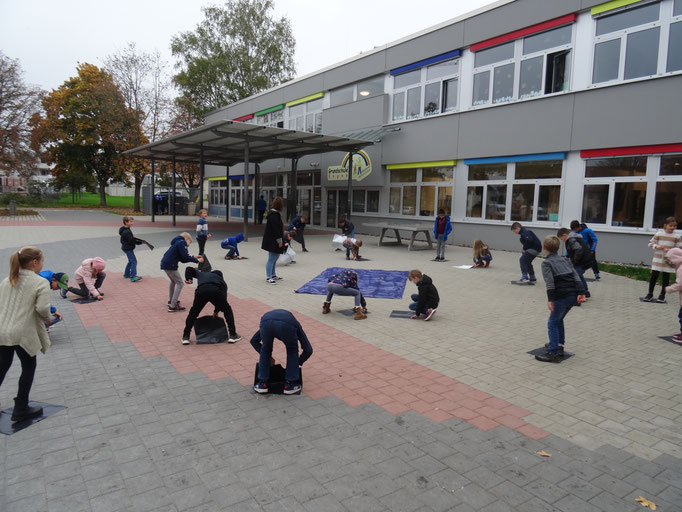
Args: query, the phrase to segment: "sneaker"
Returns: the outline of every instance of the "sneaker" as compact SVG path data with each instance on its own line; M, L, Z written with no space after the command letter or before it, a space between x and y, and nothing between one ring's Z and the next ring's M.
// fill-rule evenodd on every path
M260 394L264 394L268 393L268 390L267 383L263 381L260 381L254 385L254 391Z
M664 296L660 296L654 301L657 303L667 303Z
M652 294L648 294L640 300L647 302L653 302L653 296Z
M542 362L546 362L557 363L561 362L561 357L560 357L557 352L556 354L546 353L547 354L535 355L535 359Z
M531 283L535 283L537 280L538 279L534 276L530 276L529 281Z
M672 339L673 341L678 342L682 342L682 333L680 333L678 334L673 336Z
M125 279L129 279L131 277L128 275L123 275L124 280Z
M599 274L595 274L594 278L596 279L594 280L600 280L600 276Z
M288 381L286 381L283 393L286 395L290 395L298 393L300 393L302 388L301 384L297 383L293 383Z
M561 346L561 345L557 347L557 355L559 355L561 357L565 356L564 355L564 346ZM545 344L545 348L548 349L549 349L549 344Z
M524 274L518 282L520 283L529 282L529 278L525 275Z
M275 275L271 277L274 278L272 279L279 281L279 280L283 280L283 278Z
M181 304L179 299L176 303L179 306ZM167 304L169 307L171 303L170 299L167 303Z
M131 283L132 282L136 282L142 279L142 277L138 276L134 276L130 278Z
M234 343L241 340L242 338L239 334L235 332L234 334L230 334L228 339L228 343Z
M168 306L168 312L172 312L183 311L187 308L181 306L178 304L175 305L177 306Z
M433 315L435 314L436 310L437 309L431 308L426 311L424 321L426 321L430 320Z
M182 345L189 345L190 343L190 341L189 336L183 336L182 339Z
M586 299L587 298L590 298L591 296L591 294L588 290L585 294Z
M484 268L489 268L490 262L486 262L484 266Z
M350 256L347 255L346 258L346 260L350 260L351 259Z
M60 294L62 298L67 298L67 290L65 289L60 289Z
M276 285L277 283L277 281L273 278L269 278L265 281L269 284Z
M310 252L305 248L303 248L303 252Z

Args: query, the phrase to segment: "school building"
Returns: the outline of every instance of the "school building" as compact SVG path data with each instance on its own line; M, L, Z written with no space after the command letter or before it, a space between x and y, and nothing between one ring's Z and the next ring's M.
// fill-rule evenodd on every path
M518 238L509 229L515 220L533 229L540 238L577 219L586 223L599 235L598 259L631 263L650 262L651 252L645 244L666 217L677 216L682 226L682 0L616 0L605 2L586 0L503 0L476 11L374 49L210 113L205 123L226 120L376 141L352 156L351 219L358 233L376 234L378 229L363 225L384 222L411 226L431 223L440 207L453 219L453 244L470 244L479 237L493 248L519 250ZM292 165L296 165L296 211L307 216L311 225L335 228L348 209L348 153L335 152L303 157L298 161L279 159L260 162L260 193L269 201L278 195L288 198ZM210 214L241 218L244 174L253 188L254 165L246 173L240 164L229 168L229 188L224 167L207 165L206 170ZM250 197L250 216L257 197Z

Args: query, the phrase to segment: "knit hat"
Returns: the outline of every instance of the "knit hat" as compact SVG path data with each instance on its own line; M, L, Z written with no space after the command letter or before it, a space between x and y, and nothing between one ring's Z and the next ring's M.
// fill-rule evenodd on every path
M67 274L59 272L60 273L54 273L52 279L52 280L56 282L59 288L66 290L68 289L68 280L69 278Z
M92 267L97 270L102 272L105 268L105 262L102 258L98 257L94 257L92 263Z

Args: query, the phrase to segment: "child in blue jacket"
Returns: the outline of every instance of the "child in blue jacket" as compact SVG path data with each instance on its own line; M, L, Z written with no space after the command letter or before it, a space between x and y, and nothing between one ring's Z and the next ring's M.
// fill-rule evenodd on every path
M443 209L439 209L438 214L435 219L433 233L436 240L436 256L435 261L444 261L445 243L449 234L452 232L452 226L450 221L450 217L445 215L445 211Z
M49 281L51 290L60 290L60 294L64 299L66 296L66 292L68 289L68 275L60 272L56 273L50 270L43 270L38 275ZM56 307L50 304L50 313L58 320L62 320L62 315L57 311Z
M518 222L514 222L510 228L514 233L519 235L522 246L522 254L520 258L520 264L522 276L519 282L523 283L526 282L535 283L537 279L532 264L532 262L542 250L542 244L536 235L530 230L524 227Z
M238 249L238 244L244 240L244 236L242 233L238 233L235 237L229 237L225 239L221 243L221 247L229 252L225 256L225 260L236 259L242 259Z
M598 263L596 257L596 249L598 242L598 238L592 229L588 228L587 225L576 220L572 220L570 224L571 230L580 234L591 252L593 258L592 269L596 280L600 279Z
M187 248L191 243L191 236L185 231L171 240L170 248L166 251L162 259L160 268L165 271L170 280L169 292L168 311L172 312L185 310L186 308L179 305L178 297L184 284L184 280L178 270L178 262L187 263L191 262L198 263L204 260L200 255L198 258L190 255Z

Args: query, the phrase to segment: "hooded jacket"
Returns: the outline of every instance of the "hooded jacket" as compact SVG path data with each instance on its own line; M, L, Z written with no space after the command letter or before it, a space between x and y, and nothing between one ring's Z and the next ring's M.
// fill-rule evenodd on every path
M97 270L101 272L105 269L105 261L99 257L84 259L80 266L74 273L74 281L79 285L84 284L88 290L91 296L96 297L100 295L99 291L96 289L95 284L97 278L92 276L93 269Z
M302 222L302 217L300 216L295 216L291 221L288 227L288 231L292 231L294 228L298 231L302 231L305 229L306 223Z
M558 299L572 296L583 295L586 291L573 265L567 258L560 256L556 253L550 253L541 264L542 274L546 284L546 289L548 301L552 302Z
M417 284L418 292L418 296L417 307L414 314L418 315L424 313L429 309L434 309L438 307L439 303L439 296L436 288L433 284L432 280L428 275L423 274L420 280Z
M134 237L132 231L129 227L125 226L121 226L119 230L121 249L124 251L134 250L136 245L142 244L141 240Z
M448 236L452 231L452 227L449 215L448 217L446 214L444 217L445 226L442 241L446 241ZM440 216L436 216L434 223L433 234L434 232L434 238L438 239L438 225Z
M666 288L666 293L678 292L680 297L680 304L682 305L682 248L673 248L667 251L666 258L673 263L675 269L676 277L676 282Z
M160 269L165 270L177 270L179 262L186 263L193 262L198 264L198 259L193 257L188 253L186 241L183 237L178 235L171 240L170 247L165 253L161 261Z
M280 212L274 209L271 209L267 216L266 224L262 240L261 248L269 252L282 254L286 250L283 238L284 228ZM282 246L278 247L281 242Z
M596 249L598 241L597 237L593 230L589 228L584 222L580 224L581 229L579 233L582 237L584 241L587 245L590 251L594 252Z
M524 227L522 227L519 232L520 242L522 243L522 247L524 251L534 251L537 256L542 250L542 245L540 241L534 232Z
M240 255L238 247L238 243L242 242L244 239L243 233L239 233L234 237L229 237L225 239L221 242L221 246L223 249L227 249L229 245L235 248L235 253L238 257Z
M592 254L580 234L575 232L570 232L567 237L565 243L567 254L575 268L588 268L592 265L593 259Z
M193 279L197 279L197 288L207 285L217 287L224 295L226 298L228 288L226 283L220 270L215 270L208 272L203 272L194 267L188 266L185 270L185 280L190 281Z

